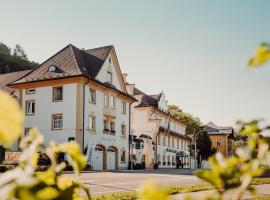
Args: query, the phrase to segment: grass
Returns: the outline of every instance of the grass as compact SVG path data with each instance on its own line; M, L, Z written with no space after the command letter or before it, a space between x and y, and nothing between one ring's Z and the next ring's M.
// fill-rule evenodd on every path
M210 184L206 183L197 183L199 184L183 185L179 186L177 185L173 185L165 187L168 191L168 195L173 195L181 193L195 192L214 189L213 188ZM108 194L93 196L93 200L136 200L139 198L139 194L135 191L130 191L132 192L121 192ZM252 181L252 185L269 184L270 184L270 178L254 178ZM270 200L270 196L266 195L264 196L259 196L255 198L251 199L254 200Z

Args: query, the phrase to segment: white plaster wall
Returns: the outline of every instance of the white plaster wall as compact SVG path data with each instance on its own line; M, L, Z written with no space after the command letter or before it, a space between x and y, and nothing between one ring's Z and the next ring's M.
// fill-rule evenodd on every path
M94 104L89 102L89 88L90 87L86 86L85 95L85 133L84 146L86 147L90 139L91 138L95 140L97 144L101 144L107 148L110 146L115 146L118 150L119 168L124 169L128 168L128 159L129 149L128 145L129 125L129 105L127 102L126 110L126 114L121 114L121 100L116 97L116 105L115 112L116 110L115 127L116 132L115 135L105 134L103 133L104 123L104 115L103 111L104 107L104 93L96 89L96 103ZM88 130L89 124L89 117L88 119L89 114L94 114L96 117L96 132L92 133ZM126 163L120 163L121 150L126 150ZM126 128L126 137L121 136L121 124L125 122Z
M116 71L113 60L113 56L110 55L112 54L110 54L105 61L97 76L96 75L96 79L102 82L106 82L108 81L107 78L107 71L111 71L112 72L113 80L113 84L118 90L123 91L120 86L120 80L118 79ZM113 62L109 63L109 57L111 57L111 61Z
M26 89L23 90L22 101L22 108L24 112L25 110L26 100L35 100L35 115L29 116L25 116L25 128L38 127L38 128L44 137L44 144L47 145L49 144L49 141L53 140L57 143L67 142L69 137L75 137L76 121L76 83L72 84L67 84L63 85L63 101L59 102L52 102L53 86L44 87L40 87L36 88L36 94L26 95ZM51 130L51 126L52 114L56 113L63 113L63 130Z
M158 103L158 107L162 110L166 112L167 110L167 99L166 101L165 96L162 92Z

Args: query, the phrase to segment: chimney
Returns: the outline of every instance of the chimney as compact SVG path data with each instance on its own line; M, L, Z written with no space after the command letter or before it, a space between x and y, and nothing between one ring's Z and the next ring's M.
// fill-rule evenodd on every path
M127 83L126 79L128 74L127 73L123 73L122 75L124 80L125 85Z

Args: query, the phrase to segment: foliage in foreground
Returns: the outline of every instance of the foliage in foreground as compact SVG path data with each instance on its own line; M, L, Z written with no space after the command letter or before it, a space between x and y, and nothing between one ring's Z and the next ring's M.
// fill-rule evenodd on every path
M23 152L19 166L1 175L0 180L0 197L4 200L14 200L18 199L27 200L58 200L63 199L67 200L86 199L91 199L88 188L78 180L76 180L62 174L65 167L64 163L57 164L56 159L58 153L66 153L75 171L78 175L85 166L86 162L85 157L81 154L80 149L77 143L71 142L59 145L52 143L46 149L42 149L43 138L39 133L37 129L32 129L28 135L24 137L20 145L23 150ZM255 194L255 190L251 185L254 177L262 175L265 169L270 166L270 153L269 148L270 142L269 138L263 138L261 134L270 129L270 127L259 127L258 121L254 121L247 123L241 123L241 133L249 138L247 145L240 147L236 150L236 155L228 159L218 153L210 159L212 170L202 170L198 172L198 176L206 181L215 189L216 193L205 199L222 199L225 191L231 189L237 189L237 194L234 199L240 199L247 189ZM0 92L0 144L8 147L17 139L21 136L21 131L23 128L23 114L15 101L8 94ZM164 189L159 187L153 183L149 183L142 188L139 198L143 200L166 200L170 199L168 194L173 194L180 190L179 188ZM257 66L263 64L270 59L270 49L268 45L262 45L250 61L250 66ZM44 172L36 173L38 158L41 150L47 154L51 161L51 166ZM84 190L85 194L83 197L79 195L80 190ZM129 198L135 197L133 192Z

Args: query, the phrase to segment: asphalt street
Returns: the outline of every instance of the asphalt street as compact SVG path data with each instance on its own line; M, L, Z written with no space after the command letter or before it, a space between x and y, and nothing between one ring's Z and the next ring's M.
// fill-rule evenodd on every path
M101 172L89 172L81 174L80 178L82 182L89 186L91 193L95 195L100 194L110 193L124 191L134 191L138 190L142 185L148 181L153 181L162 186L173 185L184 185L196 183L201 182L196 176L192 175L192 171L188 170L178 169L171 169L167 170L163 169L161 170L147 170L131 172L129 171L123 171ZM71 173L66 174L69 176L75 177L77 175Z

